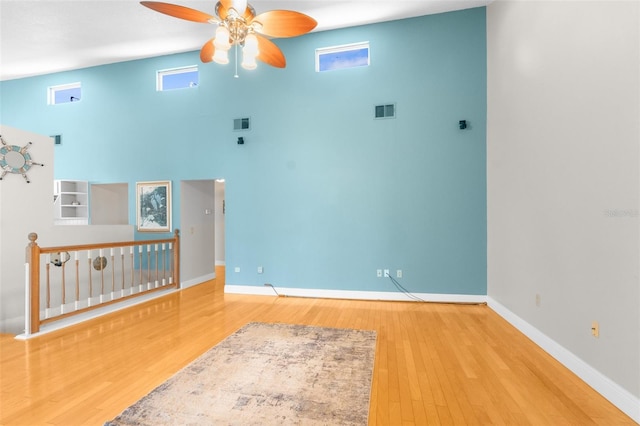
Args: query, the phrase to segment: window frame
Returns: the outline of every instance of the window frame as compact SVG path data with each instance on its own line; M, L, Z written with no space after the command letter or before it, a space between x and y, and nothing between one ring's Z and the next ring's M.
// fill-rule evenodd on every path
M47 90L47 105L58 105L68 103L75 103L72 95L68 101L58 102L56 100L56 95L60 92L66 91L74 89L79 89L80 93L77 102L80 102L82 99L82 86L81 82L73 82L59 85L49 86Z
M371 49L369 41L363 41L361 42L339 45L320 48L316 48L315 53L315 68L316 72L325 72L329 71L340 70L370 66L371 60ZM358 65L346 66L336 67L338 68L321 69L321 57L325 55L357 51L363 49L367 50L366 64Z
M184 66L164 69L156 71L156 91L160 92L187 89L197 88L199 85L199 72L198 65L187 65L189 66ZM182 74L193 73L191 72L196 72L198 79L197 83L192 82L187 86L181 87L165 88L164 77Z

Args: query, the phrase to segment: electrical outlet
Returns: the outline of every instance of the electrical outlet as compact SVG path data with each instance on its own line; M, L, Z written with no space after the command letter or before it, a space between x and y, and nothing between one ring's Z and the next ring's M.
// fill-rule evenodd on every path
M599 324L597 321L593 321L592 323L591 332L594 337L599 337Z
M541 299L540 294L536 294L535 297L535 304L538 308L541 304Z
M382 271L381 269L377 269L377 276L378 278L382 277Z
M237 274L238 273L240 272L240 267L235 267L234 270Z
M262 266L258 266L257 271L258 274L262 274L263 272L263 268Z
M389 269L384 269L384 277L386 278L390 276L390 274Z
M401 269L397 269L396 273L396 277L398 278L402 278L402 274L403 274Z

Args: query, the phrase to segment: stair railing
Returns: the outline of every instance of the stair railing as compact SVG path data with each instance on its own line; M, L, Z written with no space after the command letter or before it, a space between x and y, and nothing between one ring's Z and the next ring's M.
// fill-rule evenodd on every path
M180 243L179 230L175 230L173 238L164 239L49 247L38 247L36 233L29 233L29 243L26 248L25 281L26 296L25 331L27 335L39 332L42 325L47 323L160 290L179 287Z

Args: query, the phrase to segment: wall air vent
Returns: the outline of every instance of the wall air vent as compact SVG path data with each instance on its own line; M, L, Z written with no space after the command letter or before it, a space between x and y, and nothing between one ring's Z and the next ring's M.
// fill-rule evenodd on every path
M250 118L239 118L232 120L234 121L233 130L236 131L250 130Z
M391 118L395 118L396 114L396 108L395 104L386 104L382 105L376 105L374 108L374 118L377 119Z

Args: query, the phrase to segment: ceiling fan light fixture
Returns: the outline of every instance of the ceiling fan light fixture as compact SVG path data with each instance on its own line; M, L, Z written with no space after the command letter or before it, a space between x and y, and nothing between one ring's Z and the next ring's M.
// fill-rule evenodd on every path
M217 49L216 49L212 58L214 62L224 65L229 63L228 52L227 50Z
M243 52L244 54L248 54L253 56L257 56L259 52L258 47L258 41L256 35L252 33L251 33L246 36L244 43Z
M243 60L241 64L242 67L247 70L253 70L257 68L256 56L252 56L244 55L243 53Z
M231 2L232 6L231 7L237 12L239 16L243 15L248 5L247 0L234 0Z
M248 70L254 70L257 66L256 59L259 53L258 46L258 41L256 35L250 32L246 37L244 42L243 51L243 60L241 66Z
M216 51L222 50L227 51L231 48L230 39L230 34L228 28L220 24L216 30L214 44Z

